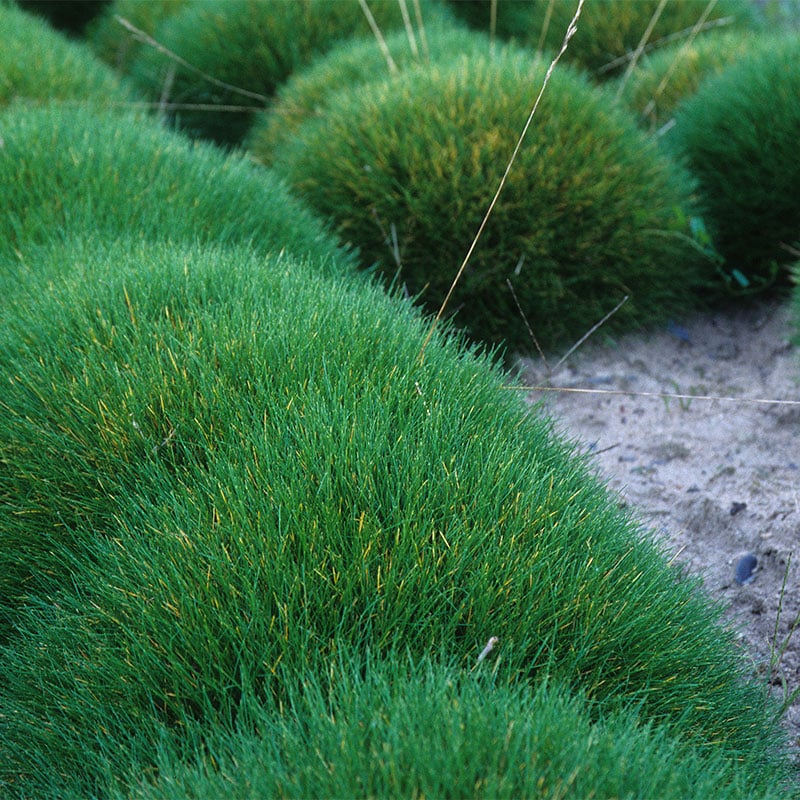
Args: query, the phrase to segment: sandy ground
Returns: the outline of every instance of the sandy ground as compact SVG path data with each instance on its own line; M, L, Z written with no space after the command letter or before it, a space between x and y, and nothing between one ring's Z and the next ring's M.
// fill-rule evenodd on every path
M662 535L675 559L703 578L706 589L725 604L755 674L772 683L772 691L782 698L800 685L800 628L795 632L777 664L777 654L800 613L800 353L789 342L793 333L788 306L778 301L729 312L698 315L654 333L623 336L612 341L600 330L552 373L539 357L522 358L525 385L591 389L607 393L530 391L531 402L542 402L562 430L591 452L599 471L627 505ZM792 401L784 404L645 396L643 392ZM789 708L785 719L793 741L800 753L800 697ZM749 553L758 561L749 583L736 582L736 567Z

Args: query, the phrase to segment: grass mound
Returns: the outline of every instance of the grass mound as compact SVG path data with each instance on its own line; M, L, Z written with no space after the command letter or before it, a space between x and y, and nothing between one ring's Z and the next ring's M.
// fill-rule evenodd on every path
M584 4L576 33L564 58L590 71L595 78L609 78L627 69L631 54L636 50L654 18L655 22L646 43L648 50L662 46L675 38L681 38L687 35L707 10L707 0L669 0L658 15L659 0L592 0ZM502 0L497 6L496 30L499 35L530 46L542 47L553 52L559 49L578 4L564 0ZM756 19L752 5L744 0L718 0L708 15L707 22L721 21L728 26L753 27ZM455 13L480 30L490 31L492 0L455 0L451 5Z
M134 34L118 22L116 16L121 17L146 34L152 36L160 23L186 6L191 0L111 0L87 27L86 38L92 48L102 60L122 72L127 72L134 57L144 45Z
M344 267L349 261L325 225L299 201L291 197L283 183L270 172L254 166L241 157L224 155L209 144L192 144L179 135L168 132L141 115L92 113L76 108L52 107L35 109L11 108L2 115L3 157L0 161L0 254L13 257L15 250L23 258L27 248L58 236L89 235L114 239L122 235L176 241L249 242L259 251L283 250L322 258L337 251Z
M598 723L580 698L548 685L507 687L426 661L420 664L372 663L363 671L341 658L330 688L317 676L312 676L302 692L294 690L285 715L257 713L253 732L232 734L225 732L205 743L207 749L187 764L174 751L161 759L155 784L140 784L132 794L120 795L141 800L182 800L187 797L211 797L222 800L246 797L457 797L492 798L652 798L680 800L742 797L754 789L741 780L746 770L734 770L719 757L704 761L690 749L638 720L634 714L611 714ZM777 789L764 786L759 798L781 797Z
M572 69L560 68L553 75L492 218L450 302L461 324L474 338L531 350L533 346L517 302L544 348L576 339L628 295L631 299L610 322L612 329L657 321L692 304L692 293L706 278L707 266L686 236L685 209L689 208L689 190L682 173L637 126L628 111ZM398 77L330 95L320 114L302 125L292 139L273 151L274 165L319 212L337 221L341 235L362 250L363 264L379 263L383 271L398 278L433 311L440 305L481 222L541 84L547 64L509 49L492 56L475 54L402 72Z
M800 133L800 70L800 36L795 34L774 39L769 46L750 54L703 84L695 95L679 107L670 139L698 179L700 201L711 238L724 261L731 290L747 292L788 281L788 270L783 266L797 259L787 248L795 246L800 238L800 161L797 157L797 144Z
M156 40L218 83L185 68L155 49L142 50L131 66L131 76L155 99L167 99L170 103L204 105L204 110L178 110L174 119L191 135L214 139L217 143L234 144L242 140L252 121L253 113L247 108L260 109L291 73L338 42L357 35L372 36L367 18L357 0L307 0L303 2L263 2L259 0L210 0L200 3L192 3L160 24L155 33ZM395 0L375 0L367 5L382 32L403 26L402 5ZM443 12L433 0L425 0L420 4L426 19ZM240 111L225 111L225 107L239 107ZM231 86L243 89L245 93L232 90Z
M57 100L78 101L82 104L107 105L123 103L134 99L134 94L111 69L101 62L85 47L69 40L54 30L43 20L9 3L0 3L0 28L3 32L3 45L0 51L0 108L15 100L27 103Z
M318 58L309 66L294 73L278 90L272 104L257 116L247 139L247 147L260 162L270 165L275 147L290 140L302 122L321 113L330 97L344 86L353 88L381 77L389 77L393 71L375 38L359 38L344 42ZM392 63L398 71L433 61L441 61L466 53L489 53L490 41L484 34L463 29L448 20L425 24L425 43L410 39L404 31L387 36L385 41Z
M681 101L693 95L704 80L717 74L743 56L759 49L770 47L774 37L743 30L727 30L708 34L687 46L682 41L659 50L642 61L624 85L621 96L626 103L638 113L641 123L651 128L660 128L674 116L675 109Z
M576 456L504 384L507 376L454 341L435 337L419 360L427 329L406 304L351 279L324 277L317 266L240 249L122 244L103 251L69 247L49 254L67 278L30 286L25 300L9 309L0 334L0 462L2 603L7 646L0 653L0 735L5 747L0 778L37 797L69 785L87 797L112 777L154 761L160 744L200 727L248 728L249 704L285 711L295 688L331 671L341 654L438 658L469 669L489 636L501 637L493 667L499 685L546 678L584 694L596 717L636 705L644 722L663 723L702 751L748 762L753 782L770 781L767 754L777 734L761 689L746 683L732 636L718 627L719 612L674 572L647 536L613 501Z

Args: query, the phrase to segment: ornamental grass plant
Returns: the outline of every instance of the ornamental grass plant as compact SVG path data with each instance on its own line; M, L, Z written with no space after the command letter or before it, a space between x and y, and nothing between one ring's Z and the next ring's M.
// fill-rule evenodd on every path
M700 86L696 94L680 105L668 141L697 178L699 202L711 240L722 257L729 286L732 292L749 293L777 284L785 286L790 275L786 266L797 259L790 249L800 240L800 161L797 157L797 144L800 133L800 36L795 33L773 38L769 45L749 54Z
M653 55L643 58L626 82L620 81L622 99L638 114L641 124L652 130L660 129L674 117L675 109L681 101L692 96L704 80L718 74L725 68L752 52L771 47L774 40L774 35L739 29L711 32L689 44L680 41L656 51Z
M120 17L145 34L152 36L157 28L165 19L181 10L187 4L203 0L114 0L106 4L100 13L89 25L86 31L86 41L101 59L121 72L126 73L133 59L145 44L129 29L123 26L116 18Z
M691 187L684 173L637 125L628 110L573 69L563 66L553 73L538 112L487 227L450 301L459 325L475 339L532 351L529 326L544 349L575 341L627 296L629 300L610 320L609 331L657 323L696 304L697 290L713 277L713 268L690 239L687 219L692 213ZM299 127L293 137L272 151L274 166L318 212L335 220L342 238L359 248L365 267L377 263L382 271L400 282L431 311L438 309L479 227L545 74L547 64L510 48L491 54L474 53L400 72L398 76L330 94L319 113Z
M358 0L305 0L301 2L263 2L259 0L208 0L200 3L191 3L157 27L154 36L159 43L191 64L194 69L190 71L156 48L143 49L131 65L131 75L150 97L181 105L202 105L208 108L177 110L174 117L179 126L193 136L207 138L226 145L239 144L252 122L254 111L265 106L278 87L296 70L340 41L356 36L372 36L369 22ZM393 0L370 0L368 7L376 23L384 33L404 26L402 8L409 8ZM434 0L422 0L420 4L425 21L446 13L443 6Z
M687 36L708 9L708 0L670 0L659 10L660 0L592 0L583 7L578 30L565 55L565 59L589 71L595 79L603 80L620 74L626 70L632 55L640 45L652 22L650 34L645 40L645 48L650 51ZM498 36L514 40L527 46L557 52L577 5L577 0L502 0L496 4L496 29ZM708 25L751 29L757 25L757 16L752 3L742 0L717 0L707 15ZM491 26L492 0L452 0L451 5L455 14L480 30L489 31Z
M777 754L780 733L764 690L749 681L732 633L721 626L721 610L669 564L651 537L594 478L588 464L506 385L508 378L488 357L437 331L419 358L429 327L407 302L348 276L323 275L318 264L239 248L123 242L53 248L39 274L64 278L29 282L0 327L0 425L1 569L5 646L0 649L0 786L21 797L106 796L123 775L147 776L165 752L183 759L204 749L203 731L248 732L263 708L284 737L304 732L330 755L331 725L298 707L304 687L332 687L358 738L360 690L347 661L400 659L470 671L489 636L501 639L485 665L501 692L500 709L514 704L513 687L551 684L579 694L587 708L579 724L636 713L643 726L664 726L664 737L677 737L713 770L752 792L779 787L785 773ZM400 749L370 774L378 782L400 767L410 751ZM433 693L439 708L449 705L444 676ZM394 682L390 667L378 674L378 694ZM352 775L354 754L344 753L341 767ZM597 757L598 771L609 767L605 748ZM671 745L657 732L651 746ZM592 747L579 732L577 747ZM456 735L442 718L442 734ZM399 737L402 722L387 725Z
M84 47L52 29L44 20L10 3L0 2L0 28L3 32L3 44L0 50L0 110L15 100L30 105L56 100L73 102L80 105L105 106L118 105L133 101L136 97L133 89Z
M357 663L344 655L337 662L331 678L311 674L301 691L293 688L284 714L256 712L252 731L221 732L205 741L205 749L189 760L179 758L176 752L162 753L155 781L140 781L133 792L118 795L137 800L182 800L193 797L239 800L246 798L372 797L581 798L653 798L679 800L741 797L754 788L742 780L746 770L733 768L720 757L702 758L686 744L643 722L633 713L612 713L597 721L583 698L550 685L497 685L487 678L428 660ZM777 789L764 785L757 794L763 800L781 797Z
M284 250L322 258L335 253L343 269L350 262L325 223L314 216L304 204L292 197L276 175L252 165L243 156L226 155L209 144L193 143L162 128L152 118L128 113L94 113L86 109L55 105L39 108L14 107L0 114L4 158L0 159L0 255L13 257L0 269L0 279L14 282L20 270L36 267L26 262L24 254L29 247L60 237L87 235L113 240L122 236L173 241L246 242L261 252Z
M279 88L271 105L257 115L246 141L246 148L263 164L271 164L276 146L291 140L301 123L322 113L328 99L345 85L352 91L359 85L384 77L388 78L397 71L454 58L465 53L487 54L492 46L489 38L483 33L466 29L449 20L425 23L425 42L402 31L387 35L384 41L390 61L376 38L359 38L343 42L313 61L308 67L298 70Z

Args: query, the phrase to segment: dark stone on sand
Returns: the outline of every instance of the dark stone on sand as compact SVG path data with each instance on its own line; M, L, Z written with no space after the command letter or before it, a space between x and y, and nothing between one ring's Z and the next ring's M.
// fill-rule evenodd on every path
M746 585L752 582L755 577L755 572L758 562L757 557L751 553L747 553L738 560L735 569L735 579L737 584L742 585Z

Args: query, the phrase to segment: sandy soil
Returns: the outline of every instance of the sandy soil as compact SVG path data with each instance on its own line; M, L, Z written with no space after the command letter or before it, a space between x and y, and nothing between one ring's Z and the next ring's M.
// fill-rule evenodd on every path
M522 358L525 385L590 389L605 393L530 391L531 402L542 402L562 430L591 452L599 471L627 504L662 535L676 560L703 578L706 589L725 604L755 673L771 683L779 698L800 686L800 628L792 635L778 664L770 665L800 613L800 357L789 341L793 333L788 306L777 301L730 312L699 315L652 333L610 339L600 330L552 374L538 357ZM645 396L644 392L793 401L774 403ZM800 697L785 715L792 739L800 753ZM758 560L750 582L741 585L736 579L737 565L749 553Z

